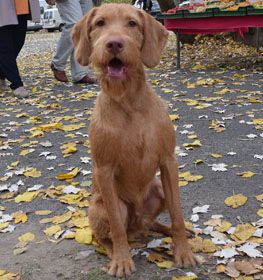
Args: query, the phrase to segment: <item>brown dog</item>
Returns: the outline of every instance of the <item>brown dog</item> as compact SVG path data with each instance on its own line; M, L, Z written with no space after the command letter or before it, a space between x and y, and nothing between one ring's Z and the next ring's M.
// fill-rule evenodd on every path
M80 64L85 65L91 64L98 72L102 90L97 99L90 127L90 141L93 163L93 181L94 185L92 201L89 211L89 220L95 236L98 241L105 246L111 260L108 273L120 277L124 275L129 275L136 270L129 251L127 234L151 229L172 235L174 247L175 262L177 266L188 266L196 264L196 260L187 243L186 232L179 197L177 161L174 156L175 142L174 130L168 114L163 103L146 81L144 65L151 68L159 63L161 53L167 41L168 33L156 20L146 13L127 4L109 4L94 8L77 23L74 29L72 38L75 46L75 55ZM171 218L171 230L157 221L157 216L168 207ZM154 176L160 167L162 183Z

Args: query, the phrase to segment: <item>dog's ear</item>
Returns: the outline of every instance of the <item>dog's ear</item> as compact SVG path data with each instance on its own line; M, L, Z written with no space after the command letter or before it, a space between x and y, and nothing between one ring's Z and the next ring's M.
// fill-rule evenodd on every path
M143 31L144 39L142 48L141 53L141 57L143 62L146 67L152 68L158 65L160 61L161 54L166 44L168 37L168 31L155 19L144 11L138 11L141 13L143 22Z
M91 29L91 22L96 12L97 8L94 8L88 12L84 17L76 23L72 31L72 39L75 50L74 49L76 59L81 65L86 66L89 64L89 58L91 54L92 48L92 47L89 34Z

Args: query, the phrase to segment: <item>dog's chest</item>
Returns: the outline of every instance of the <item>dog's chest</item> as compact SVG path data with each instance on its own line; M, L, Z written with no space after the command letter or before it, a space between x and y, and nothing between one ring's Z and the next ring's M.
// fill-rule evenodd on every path
M133 160L142 160L146 157L148 157L152 154L156 154L157 150L157 145L159 140L157 131L158 129L155 125L141 114L139 113L133 113L132 116L122 120L118 128L116 124L116 130L118 138L116 144L120 149L121 153L128 161L128 157L132 161L134 156L136 158Z
M159 127L140 112L135 112L131 114L118 114L112 112L113 116L109 113L105 116L95 116L91 124L91 144L92 148L95 152L95 157L100 157L101 160L109 162L112 161L116 164L131 166L145 164L145 161L154 160L158 159L158 147L160 144L160 140L158 134Z

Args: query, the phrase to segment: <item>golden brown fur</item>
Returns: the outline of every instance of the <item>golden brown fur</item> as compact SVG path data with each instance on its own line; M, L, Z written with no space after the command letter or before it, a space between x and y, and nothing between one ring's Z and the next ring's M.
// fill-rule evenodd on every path
M97 70L102 90L97 99L90 127L90 140L93 164L93 195L89 212L89 220L95 236L106 248L111 261L109 267L109 274L117 276L130 275L135 269L129 250L127 238L128 234L151 229L172 235L174 246L175 264L179 266L196 265L196 260L187 243L185 227L179 199L178 176L177 162L174 156L175 141L174 130L165 107L161 100L146 81L144 66L153 67L159 63L161 53L167 41L168 33L163 27L148 14L129 5L121 4L109 4L93 9L76 24L72 36L75 47L75 56L82 65L91 64ZM158 215L167 208L169 210L172 225L170 229L156 220ZM159 167L161 174L161 181L154 176Z

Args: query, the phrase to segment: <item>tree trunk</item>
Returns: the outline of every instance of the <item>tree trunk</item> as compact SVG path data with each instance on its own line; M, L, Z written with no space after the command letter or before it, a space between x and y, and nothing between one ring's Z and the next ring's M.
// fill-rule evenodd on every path
M175 2L172 0L157 0L159 4L160 8L162 12L165 11L169 10L170 9L175 7ZM180 2L178 0L175 1L178 2L176 1Z

